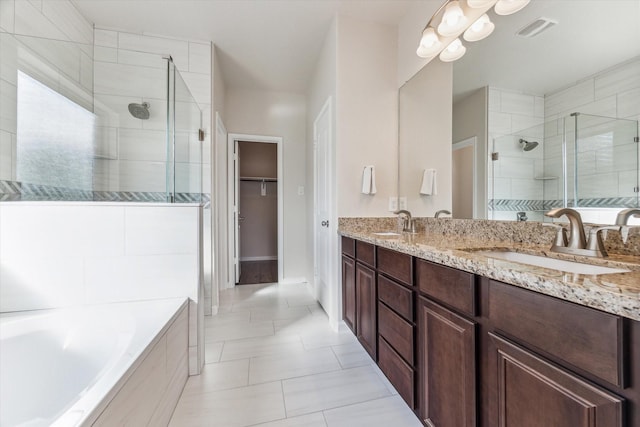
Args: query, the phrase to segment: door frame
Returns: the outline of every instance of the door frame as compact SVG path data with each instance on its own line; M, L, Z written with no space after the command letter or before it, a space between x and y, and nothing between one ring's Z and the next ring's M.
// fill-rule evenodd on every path
M472 200L472 212L473 218L478 218L478 190L477 161L478 157L477 138L478 137L474 136L452 144L452 152L461 149L471 146L473 147L473 166L472 175L473 179Z
M330 325L334 330L338 330L342 312L341 303L341 278L336 267L339 263L340 253L337 234L337 217L335 199L335 188L336 184L335 173L332 173L329 179L329 195L328 199L329 226L327 231L329 235L329 258L327 262L329 272L328 297L330 307L323 307L329 316ZM317 144L316 140L318 119L324 114L328 115L330 140L328 142L328 155L329 169L334 172L334 146L333 131L334 121L332 113L333 105L331 96L329 96L314 119L313 130L313 179L314 185L313 208L313 280L314 296L318 300L317 277L317 243L319 224L317 201L318 188L317 175L318 171L317 162Z
M227 196L228 240L227 244L228 262L228 279L227 288L232 288L236 285L237 281L235 277L235 228L234 205L234 191L235 185L234 164L234 149L236 141L254 142L261 143L277 143L277 190L278 194L277 207L278 263L278 282L283 282L284 249L283 251L283 218L284 206L283 183L283 138L271 136L242 134L236 133L229 133L227 139L228 148L227 151L227 183L228 187Z

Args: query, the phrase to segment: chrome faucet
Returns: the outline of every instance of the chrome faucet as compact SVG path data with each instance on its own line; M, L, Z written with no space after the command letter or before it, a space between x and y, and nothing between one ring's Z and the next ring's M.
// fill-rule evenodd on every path
M439 218L441 214L447 215L451 215L451 212L443 209L444 210L439 210L436 212L434 217L437 218Z
M626 226L628 223L629 218L632 216L636 217L640 217L640 209L636 208L630 208L620 211L617 216L615 224L621 226Z
M403 220L403 232L405 232L416 233L415 224L415 222L411 215L411 213L407 210L399 210L395 212L394 213L394 214L399 215Z

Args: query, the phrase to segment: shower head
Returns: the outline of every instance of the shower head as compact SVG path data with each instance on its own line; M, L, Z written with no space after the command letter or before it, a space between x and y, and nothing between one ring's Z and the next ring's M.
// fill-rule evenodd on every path
M536 148L539 144L538 142L534 141L527 141L523 139L520 139L519 141L522 146L522 150L526 152L526 151L530 151Z
M150 103L144 102L141 104L135 103L131 103L128 105L128 109L132 116L138 119L145 120L149 119L150 113L149 114Z

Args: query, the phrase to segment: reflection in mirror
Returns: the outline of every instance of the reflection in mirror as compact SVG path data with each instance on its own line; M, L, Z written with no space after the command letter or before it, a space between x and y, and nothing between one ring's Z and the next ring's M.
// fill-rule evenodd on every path
M515 15L502 18L490 12L490 19L497 24L495 32L487 39L468 45L466 55L453 65L453 133L454 154L457 143L476 137L476 157L473 163L475 188L466 198L473 206L473 217L516 221L520 211L530 220L543 221L542 213L550 207L563 205L578 208L586 222L613 223L617 212L624 207L638 206L638 145L632 138L637 137L640 114L640 33L640 2L633 0L596 0L585 2L536 0ZM550 23L545 30L528 37L516 34L542 17ZM453 217L467 217L469 210L461 211L454 196ZM525 151L526 142L538 142L536 147Z

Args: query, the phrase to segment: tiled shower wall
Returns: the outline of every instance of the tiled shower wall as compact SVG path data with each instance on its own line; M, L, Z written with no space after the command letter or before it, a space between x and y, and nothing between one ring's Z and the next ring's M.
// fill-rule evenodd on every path
M490 87L488 99L488 130L489 152L499 152L499 160L489 162L488 171L490 205L489 218L501 220L515 220L517 211L526 211L529 220L542 220L543 185L541 180L535 180L542 175L543 161L543 152L542 147L524 153L518 139L542 141L542 124L544 120L544 97L500 88Z
M545 95L545 116L547 123L545 130L545 174L562 176L561 147L563 133L567 132L569 143L574 139L574 118L564 119L574 112L579 112L578 121L581 142L578 149L580 205L590 207L580 210L587 221L599 223L613 223L617 209L607 209L611 202L616 206L633 204L637 197L633 190L637 179L638 157L638 144L632 140L638 131L637 123L619 121L615 123L587 115L602 116L636 121L640 120L640 56L586 78L561 90ZM562 197L561 181L545 181L545 199L556 200ZM573 145L568 144L568 157L573 158L574 154ZM569 198L573 195L573 181L568 182ZM569 162L569 173L573 172L572 162Z
M0 65L0 180L15 181L16 177L17 133L17 70L22 69L27 73L68 98L91 111L93 107L93 27L68 0L31 2L26 0L0 0L0 50L2 54Z
M166 138L167 62L163 57L171 56L186 84L202 111L203 127L206 131L206 141L199 143L197 133L200 123L193 108L183 96L176 95L176 191L181 192L196 192L203 183L203 193L210 193L211 47L210 43L190 41L95 28L95 94L96 112L99 118L99 148L102 158L97 160L96 169L100 172L96 184L96 190L145 191L160 192L165 190L165 162L167 158ZM127 110L127 104L147 102L151 105L149 120L135 119ZM201 159L204 168L201 176L200 169Z

